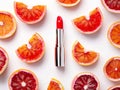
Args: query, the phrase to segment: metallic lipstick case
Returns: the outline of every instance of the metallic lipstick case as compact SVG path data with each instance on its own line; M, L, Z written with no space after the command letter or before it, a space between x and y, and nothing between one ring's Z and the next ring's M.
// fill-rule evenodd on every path
M64 67L65 65L65 54L64 51L65 53L64 46L64 39L63 41L64 37L64 30L60 29L57 29L56 32L56 41L55 54L55 65L58 67Z

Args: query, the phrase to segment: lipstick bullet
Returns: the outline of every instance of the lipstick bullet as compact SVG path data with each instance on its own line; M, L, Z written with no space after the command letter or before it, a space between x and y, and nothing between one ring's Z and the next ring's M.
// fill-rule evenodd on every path
M64 35L63 24L63 20L61 16L59 16L57 17L56 26L56 39L55 52L55 65L58 67L64 67L65 65L65 59L64 46Z

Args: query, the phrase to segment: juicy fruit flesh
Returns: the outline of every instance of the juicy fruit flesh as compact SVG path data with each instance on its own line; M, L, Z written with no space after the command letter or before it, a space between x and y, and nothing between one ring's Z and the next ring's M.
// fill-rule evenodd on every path
M93 51L89 52L90 51L85 52L84 49L79 42L75 45L74 54L75 52L74 57L77 59L75 60L79 60L76 62L85 63L90 63L91 62L96 58L97 54L96 52L91 52Z
M96 30L98 27L99 25L100 27L102 20L101 22L102 19L101 14L97 8L95 10L90 13L90 18L88 19L84 16L82 16L78 18L74 19L74 23L78 28L84 32L88 32Z
M96 89L98 85L98 84L94 77L90 75L82 75L78 77L75 82L74 87L73 85L74 90L96 90Z
M110 35L110 37L112 41L113 42L118 45L120 45L120 24L118 24L112 28Z
M106 72L110 78L119 79L120 79L120 57L119 59L115 58L114 58L107 64L106 68Z
M28 21L29 22L38 20L40 17L41 16L42 16L45 9L45 6L39 5L33 6L33 8L32 9L28 9L26 5L22 3L18 2L16 2L16 7L17 11L16 9L18 15L25 21Z
M66 4L72 4L78 1L79 0L57 0L60 2Z
M111 89L112 90L120 90L120 87L115 87L117 88Z
M36 88L37 84L35 79L32 74L29 73L24 71L21 71L19 72L12 77L11 82L11 86L12 90L36 90Z
M13 29L14 25L13 21L13 17L9 16L11 15L0 13L0 36L3 36L7 34Z
M120 1L118 0L104 0L104 1L109 8L112 9L116 10L120 10Z
M0 72L2 70L6 62L6 58L7 59L4 53L2 53L4 52L0 50Z
M38 34L34 34L30 40L29 43L31 47L29 49L26 44L22 46L19 48L18 48L17 52L19 53L21 58L23 59L30 60L34 60L38 58L44 50L42 49L44 49L43 46L44 48L43 41L41 41L37 35Z
M50 83L47 90L61 90L60 86L57 82L53 81L50 81Z

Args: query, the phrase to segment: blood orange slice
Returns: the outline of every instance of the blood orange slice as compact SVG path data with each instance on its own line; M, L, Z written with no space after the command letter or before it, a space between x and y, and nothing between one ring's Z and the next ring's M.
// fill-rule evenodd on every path
M120 21L113 23L110 27L108 31L107 37L108 35L108 40L109 40L111 44L118 48L120 48Z
M35 74L32 72L28 70L24 69L20 69L18 70L17 70L13 73L11 75L9 79L8 86L9 84L9 89L12 90L38 90L38 80Z
M73 19L73 23L74 27L82 33L86 34L90 34L94 33L99 30L102 25L102 18L103 20L102 14L99 8L98 7L94 9L94 10L90 12L90 16L88 20L85 16L81 16L77 18Z
M9 60L7 52L1 47L0 48L0 75L4 72L8 64L8 60Z
M38 61L44 56L45 48L45 44L43 38L37 33L36 33L30 38L29 42L29 46L31 47L27 47L27 44L25 44L18 48L16 52L17 52L18 57L20 57L22 61L29 63L37 62Z
M76 76L75 77L72 82L72 89L70 90L99 90L99 82L97 78L94 74L87 72L83 73L81 73Z
M57 0L57 2L61 5L65 7L72 7L77 5L81 0Z
M39 5L33 6L33 7L29 9L28 6L21 2L14 2L14 4L15 12L19 19L24 22L28 24L32 24L37 23L41 21L45 15L46 11L46 6L44 5Z
M59 81L54 78L51 79L53 80L51 80L47 89L48 90L64 90L63 86L60 81Z
M3 39L11 37L15 32L16 30L16 25L17 27L16 22L16 21L14 17L11 13L4 11L0 11L0 39Z
M109 11L115 13L120 13L120 1L118 0L101 0L104 7Z
M104 73L109 80L114 81L120 81L120 57L113 57L111 58L105 63L104 67L103 71L104 69Z
M120 85L116 85L111 87L107 90L120 90Z
M73 46L72 50L72 54L75 61L79 64L85 66L91 65L95 63L98 59L99 57L99 53L93 51L89 51L85 50L83 46L77 41L76 41Z

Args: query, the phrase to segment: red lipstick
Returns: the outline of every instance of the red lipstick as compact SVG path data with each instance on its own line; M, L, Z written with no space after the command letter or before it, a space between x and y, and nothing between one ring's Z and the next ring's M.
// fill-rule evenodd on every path
M56 26L56 39L55 52L55 65L58 67L64 67L65 65L65 61L64 48L64 35L63 24L63 20L61 16L59 16L57 17Z
M61 16L58 16L57 19L56 23L57 27L56 25L57 29L61 29L62 31L63 27L63 21Z

